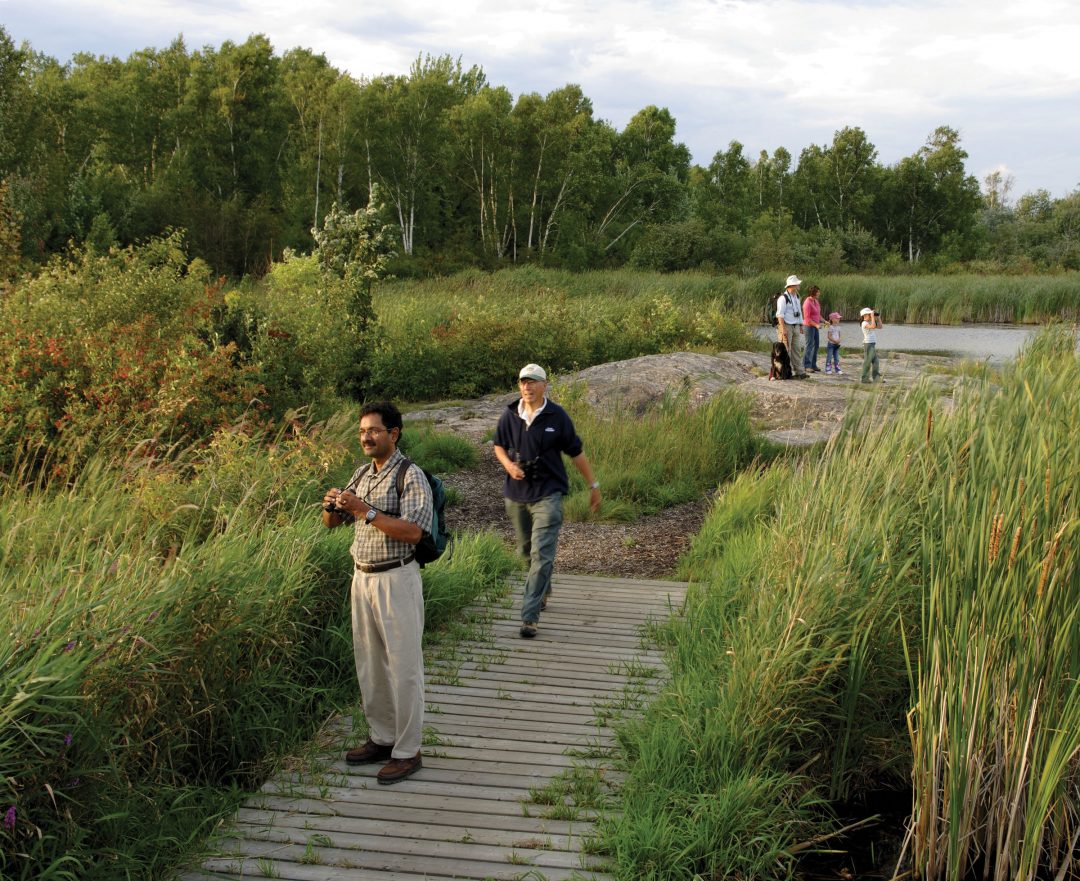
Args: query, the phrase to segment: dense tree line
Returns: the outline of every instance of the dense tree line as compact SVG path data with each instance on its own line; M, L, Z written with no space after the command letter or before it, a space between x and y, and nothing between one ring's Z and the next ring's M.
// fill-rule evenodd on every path
M448 57L420 57L407 74L356 80L307 48L276 55L265 36L190 52L180 38L166 49L145 49L124 60L80 54L65 64L13 42L0 26L0 279L77 241L101 248L140 241L171 228L184 228L191 249L220 273L260 273L287 248L310 252L313 232L335 203L350 211L367 206L377 190L397 231L397 272L434 272L535 261L575 268L628 265L650 268L770 269L798 265L823 271L929 269L982 260L988 269L1080 268L1080 190L1061 200L1041 191L1008 203L1009 181L992 174L984 188L968 173L958 131L939 126L911 156L884 166L865 132L854 126L837 131L831 144L807 146L796 159L784 147L752 157L734 140L705 167L693 165L687 148L675 139L676 121L668 110L648 105L620 131L594 115L591 102L577 85L517 96L488 82L482 70Z

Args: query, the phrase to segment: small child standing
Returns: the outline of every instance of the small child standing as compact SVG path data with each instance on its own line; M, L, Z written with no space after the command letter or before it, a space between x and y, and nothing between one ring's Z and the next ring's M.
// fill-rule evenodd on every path
M864 342L864 359L861 378L861 383L877 382L881 381L877 343L876 330L883 328L879 314L867 306L860 311L861 325Z
M839 323L842 317L841 313L833 311L829 316L829 323L826 336L827 348L825 367L825 374L835 373L837 375L842 375L839 363L839 355L841 339L841 335Z

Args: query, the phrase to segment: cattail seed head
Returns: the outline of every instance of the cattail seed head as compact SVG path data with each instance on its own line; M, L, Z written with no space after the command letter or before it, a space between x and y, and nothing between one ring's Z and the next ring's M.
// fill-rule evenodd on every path
M993 518L990 539L990 545L988 557L989 564L993 564L996 560L999 554L1004 521L1004 513L999 513Z
M1022 525L1017 527L1014 533L1007 565L1007 569L1011 571L1016 559L1022 532Z

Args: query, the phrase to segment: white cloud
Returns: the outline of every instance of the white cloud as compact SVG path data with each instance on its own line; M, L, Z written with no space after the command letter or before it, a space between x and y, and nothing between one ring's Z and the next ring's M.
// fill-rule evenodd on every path
M769 149L783 143L795 152L811 142L824 142L843 124L886 133L880 149L884 160L915 151L935 125L944 123L1000 140L1013 153L985 156L985 168L1007 161L1026 178L1042 141L1058 138L1076 142L1080 79L1074 48L1080 44L1080 7L1071 0L753 0L465 0L404 0L348 4L335 0L193 0L0 0L0 12L11 34L63 59L79 49L123 55L148 45L165 45L181 30L190 48L265 32L280 53L299 44L324 53L332 63L358 76L405 72L419 53L450 54L483 67L491 80L516 92L546 92L570 82L580 83L601 116L621 126L635 110L652 103L670 107L698 162L705 162L732 137ZM1016 156L1017 132L1005 133L1003 114L1017 114L1028 124L1044 122L1023 139L1032 156ZM1056 193L1072 187L1080 173L1058 157Z

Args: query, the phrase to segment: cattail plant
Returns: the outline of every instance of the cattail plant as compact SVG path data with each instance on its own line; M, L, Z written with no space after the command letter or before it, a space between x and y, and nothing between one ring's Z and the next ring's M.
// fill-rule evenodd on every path
M1080 531L1074 490L1080 477L1080 375L1071 337L1041 342L1006 370L999 389L983 388L965 398L952 417L955 436L968 438L954 458L957 480L933 487L925 512L920 568L926 583L910 727L913 755L914 804L909 834L911 868L918 878L953 881L977 875L997 881L1076 877L1080 813L1080 570L1061 550L1074 543ZM1006 560L1000 554L1005 522L1017 522ZM1027 498L1029 486L1039 486L1041 498Z

